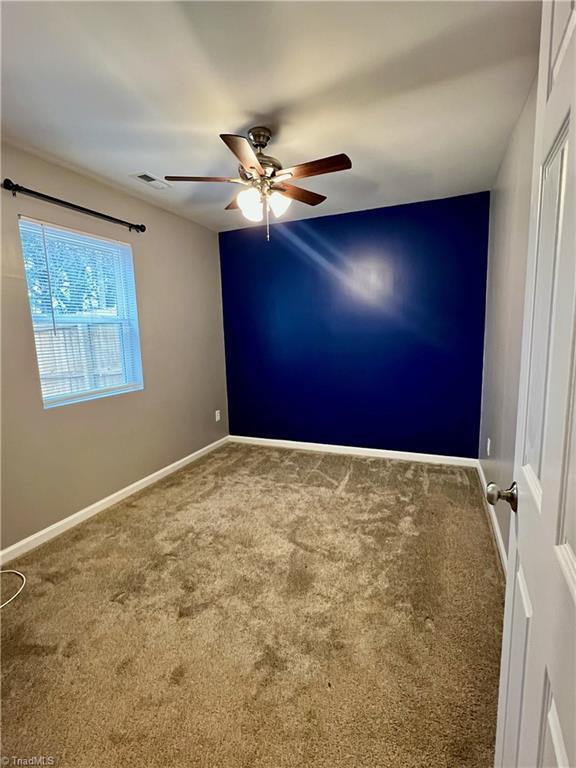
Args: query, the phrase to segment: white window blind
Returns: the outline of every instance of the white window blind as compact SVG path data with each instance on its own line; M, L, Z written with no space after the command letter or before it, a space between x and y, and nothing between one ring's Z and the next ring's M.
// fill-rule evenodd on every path
M44 407L49 407L142 389L143 383L132 252L129 245L72 231L20 217L19 226Z

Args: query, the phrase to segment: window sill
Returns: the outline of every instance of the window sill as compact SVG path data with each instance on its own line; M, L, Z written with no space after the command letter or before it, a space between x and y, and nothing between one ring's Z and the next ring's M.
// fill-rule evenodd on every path
M56 407L74 404L107 397L144 390L143 382L136 384L132 384L121 387L115 387L108 389L86 392L80 392L65 396L51 398L43 401L44 409L51 409Z

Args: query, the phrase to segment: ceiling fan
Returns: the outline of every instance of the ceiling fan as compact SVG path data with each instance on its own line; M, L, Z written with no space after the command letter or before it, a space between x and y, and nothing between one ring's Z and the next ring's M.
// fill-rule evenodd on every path
M239 192L225 209L230 210L239 208L248 220L260 222L266 213L267 223L270 209L277 218L288 209L292 199L314 206L324 201L327 197L288 183L294 179L305 178L330 173L351 168L351 159L345 154L339 154L285 168L281 164L277 159L264 153L271 137L271 130L265 127L259 126L248 130L248 139L243 136L231 134L221 134L220 137L240 162L238 169L239 177L165 176L166 181L203 182L224 182L242 184L247 188Z

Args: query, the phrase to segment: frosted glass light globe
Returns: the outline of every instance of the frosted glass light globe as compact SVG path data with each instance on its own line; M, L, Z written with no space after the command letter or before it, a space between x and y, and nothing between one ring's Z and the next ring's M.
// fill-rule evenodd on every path
M291 199L277 191L273 191L269 198L269 204L272 211L277 218L284 214L288 209L291 203Z
M260 192L256 188L252 187L242 191L237 196L237 202L244 216L250 221L259 222L263 220L263 205Z

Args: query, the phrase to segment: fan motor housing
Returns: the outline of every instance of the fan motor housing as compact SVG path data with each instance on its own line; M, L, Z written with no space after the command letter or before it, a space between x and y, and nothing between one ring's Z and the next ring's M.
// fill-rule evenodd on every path
M282 165L278 159L268 155L266 155L258 151L257 154L258 159L265 171L271 169L277 172L282 169ZM243 167L244 166L238 165L238 170L240 177L246 180L252 178ZM270 173L266 174L270 176Z
M257 126L247 130L247 135L250 142L256 151L256 154L260 163L269 177L272 171L281 171L282 165L278 159L263 153L263 149L265 149L271 138L272 133L270 129L264 126ZM240 177L247 181L252 176L240 165L238 169Z
M256 152L257 157L266 172L269 168L273 171L278 171L282 170L282 164L278 158L266 155L261 151L266 147L272 135L272 130L263 126L257 126L248 130L248 137ZM237 170L243 180L252 178L240 164Z

